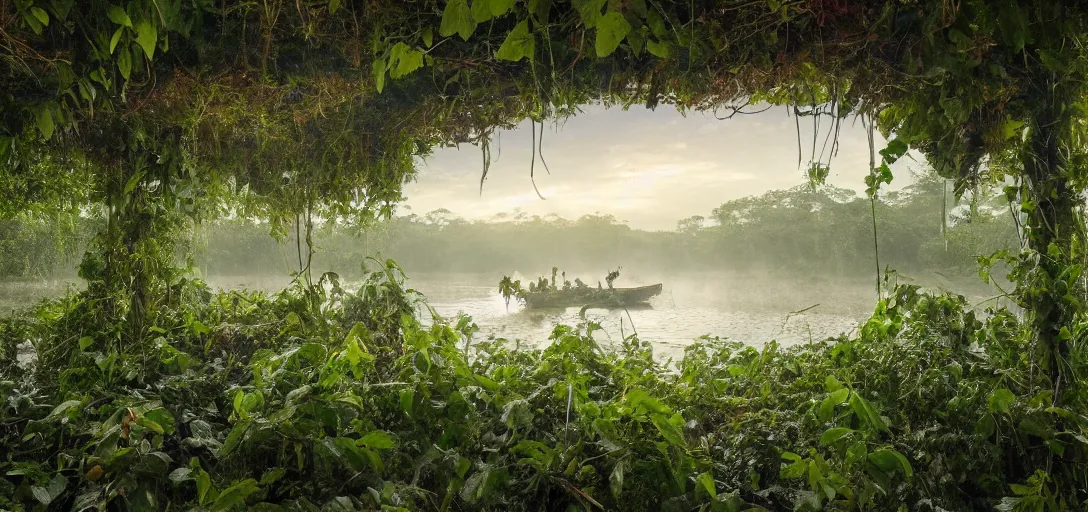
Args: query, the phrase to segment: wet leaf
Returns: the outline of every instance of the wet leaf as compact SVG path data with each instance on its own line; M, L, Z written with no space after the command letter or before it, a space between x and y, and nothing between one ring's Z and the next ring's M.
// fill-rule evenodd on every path
M461 36L462 39L467 41L475 29L477 24L473 17L470 9L466 0L450 0L444 9L439 31L439 35L443 37L449 37L456 33Z
M495 55L497 59L517 62L523 58L533 59L535 54L535 39L532 33L529 32L528 20L523 20L509 33Z
M615 51L619 44L628 34L631 30L631 26L623 16L623 15L617 12L610 12L601 18L597 25L596 45L595 46L598 57L606 57Z
M153 60L154 54L158 40L158 32L155 26L145 20L143 20L135 24L135 30L137 34L136 41L139 46L143 49L145 54L149 60Z

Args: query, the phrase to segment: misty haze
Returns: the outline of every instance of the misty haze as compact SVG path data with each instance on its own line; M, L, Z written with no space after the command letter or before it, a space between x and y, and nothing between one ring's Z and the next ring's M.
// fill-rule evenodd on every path
M481 189L480 148L469 145L440 149L421 161L419 177L405 189L405 200L390 218L368 226L343 222L315 222L311 257L303 227L282 226L278 242L269 224L242 218L224 219L195 226L178 258L191 261L193 273L219 288L279 290L309 263L314 276L333 271L348 282L361 278L366 258L391 259L405 269L408 281L441 315L469 314L482 334L533 346L546 343L554 324L591 320L603 327L594 336L603 343L617 343L633 332L659 347L659 355L680 356L685 346L702 336L719 336L758 346L772 339L784 344L806 343L852 333L872 312L878 279L882 287L902 283L965 293L979 310L999 303L999 289L979 279L977 256L1017 247L1019 238L1007 203L997 190L979 189L957 198L950 181L938 177L919 155L895 164L895 179L875 196L876 242L874 246L873 209L864 192L870 149L861 123L844 123L835 150L820 132L814 154L809 119L799 141L794 118L784 107L722 121L701 112L683 116L673 109L616 109L588 106L583 113L543 129L526 124L494 135L493 160ZM82 216L59 224L29 218L5 223L4 302L13 306L63 289L99 219ZM610 271L618 270L617 289L662 283L662 292L648 301L600 308L590 302L532 310L516 299L506 303L497 284L505 275L525 284L550 276L553 266L563 273L559 282L578 279L596 288ZM831 171L819 183L809 179L807 167L797 165L799 153L805 160L822 157ZM45 259L33 251L43 246L60 249Z

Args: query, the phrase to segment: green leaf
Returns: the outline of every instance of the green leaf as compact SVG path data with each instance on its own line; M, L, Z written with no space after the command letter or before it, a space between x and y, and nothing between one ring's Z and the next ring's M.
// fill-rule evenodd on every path
M124 47L118 56L117 65L118 63L118 69L122 77L126 80L130 79L132 63L131 51L128 47Z
M341 4L341 0L330 0L328 8L330 14L335 14L339 9Z
M246 497L260 490L255 479L246 479L222 491L215 500L210 508L211 512L223 512L244 504Z
M33 31L36 34L40 35L44 27L41 23L35 16L33 13L28 11L23 13L23 18Z
M192 473L192 469L187 467L182 467L174 470L168 475L168 479L172 482L177 483L190 480L193 480Z
M488 21L493 17L488 0L473 0L471 7L471 12L473 20L478 23L482 23Z
M49 16L47 12L43 9L35 6L30 9L31 14L44 26L48 26L49 22Z
M717 500L716 483L712 474L708 471L701 474L696 478L696 482L700 484L712 500Z
M552 0L529 0L528 7L529 12L534 16L536 21L544 24L548 23L549 18L552 5Z
M497 59L517 62L523 58L527 58L532 61L535 54L535 39L532 33L529 31L528 20L522 20L507 36L495 55Z
M66 19L72 8L75 0L52 0L51 2L55 15L55 19L62 20Z
M857 417L870 425L875 430L888 430L888 428L884 423L875 409L869 402L865 400L857 393L852 393L850 400L850 404Z
M499 17L504 15L511 10L517 1L518 0L487 0L490 10L492 16Z
M175 432L175 419L171 413L162 407L159 407L154 409L150 410L143 414L143 417L154 422L162 427L163 431L164 432L169 434Z
M651 415L651 420L663 437L671 444L678 446L682 446L686 445L682 431L678 425L683 425L683 417L678 413L669 418L663 414L656 413Z
M385 58L376 59L372 64L372 73L376 88L379 94L383 91L384 87L387 64Z
M887 473L891 473L899 471L909 478L913 475L912 467L904 456L900 453L894 450L885 449L875 451L869 454L868 459L878 468Z
M156 27L147 21L140 21L134 26L137 33L136 42L142 47L149 61L153 59L158 37Z
M649 53L661 59L667 59L669 56L669 48L667 43L659 42L652 40L647 40L646 44L646 48Z
M886 163L893 163L903 156L909 150L908 145L899 138L889 140L886 147L879 152Z
M842 439L844 437L854 432L853 429L842 427L835 427L827 430L822 434L819 441L821 446L826 446L831 445Z
M439 31L440 36L445 37L449 37L456 33L460 35L463 40L467 40L471 35L475 29L477 24L473 19L471 11L466 0L451 0L447 4L444 10Z
M610 489L614 497L619 498L622 494L625 474L627 467L627 463L626 459L622 459L617 462L612 471L609 479Z
M52 501L52 497L49 492L45 487L37 486L33 486L31 489L33 496L40 502L44 505L49 505Z
M423 53L400 41L391 49L389 65L390 70L389 74L390 78L397 79L406 75L423 66ZM358 339L366 339L370 333L355 334ZM363 324L357 323L349 337L355 333L356 328L360 328Z
M30 489L35 498L44 505L48 505L61 496L67 488L68 482L66 478L57 472L45 487L39 486L34 486Z
M245 434L252 420L247 418L237 423L228 435L218 452L217 456L221 458L227 456L236 449L241 442L244 434Z
M998 388L991 393L988 399L987 408L990 413L995 413L1000 412L1008 414L1010 411L1010 405L1016 401L1015 395L1009 390L1005 388Z
M828 396L821 402L818 412L818 419L823 422L829 421L833 417L835 407L845 402L849 395L849 389L845 388L840 388L828 394Z
M392 437L385 431L374 431L369 433L357 442L357 443L372 449L391 449L396 447L396 443Z
M89 347L94 344L94 339L89 336L85 336L80 338L79 342L79 346L81 351L85 350Z
M120 27L116 29L111 39L109 48L110 54L114 53L116 47L120 40L122 35L123 35L124 27Z
M986 414L975 424L974 432L984 438L989 438L996 432L996 422L991 414Z
M51 139L55 128L51 109L46 105L42 105L36 112L36 119L37 127L43 136L45 140Z
M828 392L836 391L845 387L842 384L836 377L830 375L825 378L825 387Z
M671 413L671 409L659 400L649 395L648 392L642 389L635 389L627 393L624 399L627 404L632 408L644 410L648 412L664 414Z
M595 46L598 57L605 57L614 52L621 42L631 30L631 26L623 16L623 15L617 12L609 12L600 19L597 25L596 45Z
M1019 52L1023 50L1030 37L1028 22L1027 17L1023 10L1016 1L1010 0L1005 0L1001 2L998 17L999 33L1005 43L1012 47L1014 52Z
M594 28L602 17L602 10L608 0L573 0L573 4L578 12L583 24L587 28Z
M200 465L198 459L195 457L190 460L190 466L196 474L195 482L198 494L198 503L205 504L214 497L211 483L210 476Z
M131 28L133 27L131 20L124 8L119 6L111 5L108 10L107 15L111 21L118 25Z
M136 188L146 173L146 170L141 170L136 172L130 177L125 186L123 194L126 196L130 195Z
M262 477L260 481L260 485L267 486L277 481L284 476L286 472L285 468L281 467L277 467L267 471Z
M433 41L434 33L432 28L429 26L423 28L421 35L422 41L425 47L429 48L433 45Z

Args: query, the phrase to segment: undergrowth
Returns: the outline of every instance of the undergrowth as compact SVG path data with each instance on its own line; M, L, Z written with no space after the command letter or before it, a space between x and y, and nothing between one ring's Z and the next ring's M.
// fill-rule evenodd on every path
M159 310L145 340L125 339L131 332L105 319L94 299L80 294L46 302L0 325L0 510L715 510L912 510L1080 510L1087 476L1084 398L1068 399L1069 409L1053 408L1049 381L1031 363L1032 337L1015 315L999 309L977 318L960 296L928 296L903 285L883 299L857 336L785 349L771 342L760 349L717 338L702 338L688 348L680 362L656 361L650 344L633 336L610 348L593 341L594 323L557 327L543 350L514 349L503 340L478 340L469 317L420 324L421 297L404 288L399 268L389 262L353 293L343 290L334 274L272 295L253 292L212 293L200 282L179 281L171 289L172 305ZM32 344L35 360L18 365L19 345Z

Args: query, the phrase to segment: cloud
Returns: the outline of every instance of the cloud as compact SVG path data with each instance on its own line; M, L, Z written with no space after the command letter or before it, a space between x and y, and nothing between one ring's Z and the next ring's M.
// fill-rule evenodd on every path
M406 202L416 214L444 207L465 218L483 219L518 208L532 215L556 214L570 219L596 212L615 215L635 227L647 229L673 229L678 220L694 215L704 215L728 200L801 184L805 180L798 166L797 126L785 109L775 108L763 113L720 121L711 116L693 112L686 117L665 106L654 111L634 107L627 111L586 106L585 112L558 126L545 126L542 150L531 169L544 200L537 198L529 173L534 151L528 122L498 135L492 144L492 164L480 196L481 156L479 148L470 145L436 150L432 157L420 163L418 179L405 187ZM838 154L832 162L830 183L860 191L865 189L863 179L868 170L870 149L862 126L845 123L841 129ZM802 164L812 153L811 125L802 124ZM895 189L909 183L905 164L897 164ZM815 153L828 152L819 136Z

